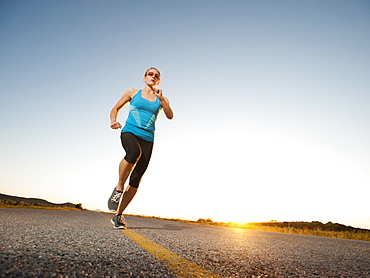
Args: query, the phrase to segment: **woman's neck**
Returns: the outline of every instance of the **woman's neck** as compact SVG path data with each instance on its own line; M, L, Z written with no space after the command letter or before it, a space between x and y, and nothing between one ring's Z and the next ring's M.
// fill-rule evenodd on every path
M144 92L150 94L154 93L154 87L151 87L149 86L147 84L143 90Z

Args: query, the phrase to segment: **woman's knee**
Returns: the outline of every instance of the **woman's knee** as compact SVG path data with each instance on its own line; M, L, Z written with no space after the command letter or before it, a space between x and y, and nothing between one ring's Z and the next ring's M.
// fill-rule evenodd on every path
M128 162L132 164L136 164L136 162L140 159L141 155L141 151L139 147L137 148L129 149L126 154L125 159Z
M138 181L131 181L129 185L130 185L130 187L137 189L138 189L138 188L140 184L140 180Z

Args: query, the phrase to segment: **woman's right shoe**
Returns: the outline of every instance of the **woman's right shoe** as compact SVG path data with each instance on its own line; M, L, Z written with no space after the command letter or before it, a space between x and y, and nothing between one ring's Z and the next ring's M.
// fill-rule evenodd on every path
M122 191L118 191L115 187L111 195L108 200L108 207L110 211L115 212L117 210L121 197L123 193Z

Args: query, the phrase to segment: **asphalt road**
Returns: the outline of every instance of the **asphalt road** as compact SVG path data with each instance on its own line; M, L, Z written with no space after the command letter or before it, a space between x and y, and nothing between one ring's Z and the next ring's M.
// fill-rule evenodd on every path
M84 211L66 211L11 209L0 209L0 250L0 277L80 277L84 276L101 277L370 277L370 242L284 234L191 224L161 220L136 217L126 217L129 227L127 231L113 229L110 220L110 214ZM194 271L203 271L202 274L194 274Z

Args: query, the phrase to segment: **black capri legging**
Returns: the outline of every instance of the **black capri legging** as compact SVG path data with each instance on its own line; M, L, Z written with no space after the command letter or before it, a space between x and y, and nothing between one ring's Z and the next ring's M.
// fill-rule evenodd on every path
M140 138L129 132L121 133L121 139L122 145L126 152L126 156L124 158L126 161L132 164L136 164L133 169L130 176L129 185L135 188L138 188L141 181L141 179L145 172L148 166L151 157L153 146L153 142L146 141Z

